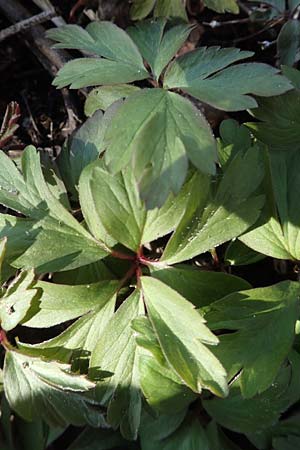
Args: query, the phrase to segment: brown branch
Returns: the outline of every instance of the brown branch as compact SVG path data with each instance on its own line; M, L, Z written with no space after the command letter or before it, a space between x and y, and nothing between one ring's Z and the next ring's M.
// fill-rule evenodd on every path
M1 31L0 32L0 42L7 38L12 36L34 26L38 25L46 21L47 21L56 15L56 13L52 11L46 11L28 18L21 21Z

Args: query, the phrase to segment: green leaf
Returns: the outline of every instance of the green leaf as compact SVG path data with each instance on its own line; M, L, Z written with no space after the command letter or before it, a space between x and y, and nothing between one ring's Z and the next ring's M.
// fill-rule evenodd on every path
M187 16L186 14L183 0L156 0L156 4L154 10L154 17L176 17L180 18L184 20L187 20Z
M75 440L68 448L67 450L103 450L118 449L122 448L123 449L127 448L126 443L119 433L111 430L107 430L90 428L85 428Z
M282 95L271 98L257 99L258 107L251 112L259 122L249 123L247 125L257 138L274 149L288 150L292 148L296 149L300 149L299 113L300 115L300 91L294 90L283 95Z
M293 85L296 89L300 89L300 71L295 68L288 66L283 65L281 68L284 75L291 81Z
M190 415L172 432L172 428L166 428L168 434L165 436L161 436L155 431L161 429L166 419L162 416L155 421L150 422L150 416L148 420L150 424L141 434L141 442L143 450L172 450L176 449L185 450L208 450L211 448L205 431L198 420ZM168 415L167 418L176 417L175 415Z
M298 19L291 19L286 22L282 27L278 36L277 41L277 52L279 59L280 64L284 64L292 66L299 59L300 41L300 25Z
M197 396L188 388L184 385L176 373L169 368L168 365L162 365L154 358L152 356L142 355L139 359L139 363L140 385L147 402L152 408L166 414L172 413L173 414L185 409Z
M4 330L9 331L16 327L24 318L31 305L34 298L38 293L37 289L31 287L34 283L34 275L33 270L29 272L21 272L17 278L11 283L5 293L0 300L0 318L1 326Z
M220 343L214 352L228 372L231 379L241 371L240 384L242 394L245 398L249 398L268 389L273 382L282 364L292 348L295 336L295 328L296 322L299 318L300 308L299 298L300 290L298 282L285 281L269 287L253 289L231 294L207 307L205 317L211 330L228 330L232 332L219 336Z
M253 250L248 247L239 240L233 240L229 245L226 250L224 259L227 264L238 266L247 265L255 263L265 258L264 255Z
M232 119L227 119L222 121L219 130L221 139L218 142L218 153L220 162L223 167L226 167L226 164L239 152L243 152L247 150L251 147L252 143L251 136L250 132L245 125L240 125L236 120Z
M67 48L83 50L101 57L101 59L91 58L80 58L67 63L59 72L55 79L53 84L60 88L71 84L71 88L77 88L90 86L100 84L112 84L125 83L143 79L148 77L148 73L144 67L142 58L137 48L126 32L111 22L93 22L88 25L85 30L77 25L67 25L54 29L48 31L48 37L59 42L55 47L58 48Z
M79 89L85 87L100 85L109 85L114 84L127 83L148 78L149 74L145 69L140 69L127 63L106 59L89 58L78 58L65 64L63 68L59 70L58 74L52 83L58 88L62 88L70 85L70 89Z
M96 111L100 109L105 111L115 102L121 99L124 99L131 95L131 94L140 90L140 88L136 86L124 84L118 84L120 85L108 86L101 86L103 87L93 89L88 95L85 104L84 108L86 116L92 116Z
M191 195L185 214L167 245L160 261L172 264L190 259L240 235L248 229L258 219L263 203L263 197L254 194L262 180L264 172L264 162L259 147L252 147L244 154L238 153L228 166L214 196L211 191L210 180L199 176L199 194Z
M171 367L184 382L195 392L201 392L202 388L209 389L217 395L224 396L227 394L226 374L222 366L204 344L209 345L217 345L218 341L217 337L213 335L205 325L202 316L195 310L193 305L186 300L175 291L158 280L148 277L142 277L141 281L142 283L143 293L149 315L150 320L165 357Z
M76 318L87 313L104 307L115 295L119 286L119 281L103 281L86 285L63 285L40 281L34 287L39 288L42 292L40 297L33 304L24 325L29 327L40 328L50 327Z
M114 315L109 322L101 335L95 348L91 355L90 368L90 374L100 369L100 371L109 372L113 375L98 383L96 393L97 400L103 405L107 405L107 419L109 424L114 428L120 427L121 434L127 439L132 440L136 439L140 423L141 405L141 399L137 361L139 354L134 335L134 331L131 327L131 321L144 313L140 292L136 290L127 298Z
M78 185L80 175L84 168L91 162L96 160L103 149L103 139L106 122L103 119L103 114L101 111L97 111L94 115L87 120L74 134L71 139L69 153L70 167L70 171L73 181L74 186Z
M243 279L226 273L218 272L203 271L189 265L182 265L175 267L160 267L158 264L151 267L151 275L169 286L180 294L192 303L198 308L205 306L230 294L237 291L251 288L251 285Z
M279 437L274 439L273 442L273 446L274 450L293 450L300 447L300 437L298 436L288 436L286 437Z
M93 402L82 394L94 388L96 385L82 376L72 374L68 372L69 366L65 364L60 364L56 362L45 362L38 358L29 357L10 349L6 354L4 368L4 373L5 393L11 407L23 418L30 421L37 419L42 419L52 426L64 426L70 424L81 426L87 424L97 427L105 424L103 417L97 410Z
M243 398L240 389L240 379L235 380L231 386L229 397L221 400L217 399L203 400L203 406L211 417L224 427L240 433L255 433L273 426L278 420L281 414L290 406L299 399L299 385L298 380L299 362L299 355L294 351L289 357L290 362L289 366L282 367L275 381L265 392L250 399Z
M150 20L138 23L136 23L134 27L130 27L127 31L139 49L144 59L148 62L156 80L158 80L163 70L177 52L182 46L188 37L191 31L191 26L185 25L180 25L174 26L166 30L166 19L158 19L156 20Z
M12 161L4 153L0 153L0 159L2 163L0 171L0 203L35 220L33 227L28 229L25 222L21 225L16 227L16 232L24 231L23 238L18 233L18 239L26 241L30 238L31 244L22 255L13 261L12 265L25 269L36 268L38 272L64 270L70 269L96 261L110 252L105 245L97 240L83 227L79 223L54 195L43 175L39 156L34 147L27 147L23 154L22 161L23 177ZM3 236L14 234L9 228L5 234L3 228L0 232ZM6 224L4 219L3 227L7 230ZM20 225L20 219L15 224Z
M146 89L129 97L115 115L106 133L107 149L105 155L105 160L111 172L115 174L131 162L138 183L142 199L146 200L147 207L151 208L162 205L172 190L174 194L178 193L186 177L188 165L188 159L199 169L207 173L214 173L216 155L214 138L207 123L199 111L186 99L174 93L158 89Z
M139 20L143 19L148 16L153 9L155 4L156 0L133 0L132 3L130 11L130 18L133 20Z
M7 244L7 237L3 237L5 238L0 239L0 283L4 280L3 273L3 262L5 257ZM0 219L1 221L1 217L0 215Z
M95 293L88 292L90 298L85 299L84 295L80 299L81 306L81 310L74 300L80 291L84 294L84 289L82 286L79 290L73 290L74 296L73 299L71 288L68 293L56 288L56 292L50 291L50 295L43 300L46 305L42 305L41 311L24 325L29 326L40 327L44 319L44 327L65 321L67 316L72 318L82 315L80 318L59 335L49 340L34 345L18 342L18 348L30 355L44 357L48 359L57 360L68 363L73 360L75 362L83 358L86 362L90 354L94 349L100 337L109 321L112 317L115 309L117 285L109 285L106 287L104 283L101 287L91 285L90 288ZM62 294L58 302L54 294L59 292ZM73 303L73 310L70 304L69 309L65 304L68 302ZM63 317L58 317L57 312L65 314ZM60 310L58 303L64 303ZM51 300L53 300L54 305L50 304ZM45 303L48 299L49 303Z
M251 248L266 255L281 259L292 259L296 260L300 259L300 250L298 242L300 222L300 215L298 207L298 194L300 187L300 179L299 175L300 163L300 155L298 150L293 149L288 151L278 151L270 153L270 165L271 173L270 188L271 190L267 204L273 206L272 215L268 217L266 223L258 227L241 237L241 241Z
M179 88L196 98L217 108L229 111L236 111L251 108L255 108L257 104L256 100L248 94L263 96L272 96L281 94L291 89L291 83L285 78L278 74L278 70L265 64L257 63L243 64L227 67L234 62L250 57L254 53L241 51L233 48L220 49L220 47L201 48L177 58L167 71L164 81L164 87L169 89L174 88Z
M219 13L224 13L228 12L234 14L238 14L239 12L239 6L237 1L235 0L204 0L204 2L205 6Z
M194 176L189 180L176 197L171 195L162 207L147 211L144 204L140 199L136 183L131 170L128 168L120 173L113 175L108 172L102 162L98 161L85 169L80 180L79 192L83 215L90 229L96 237L106 241L110 237L134 251L138 251L141 245L147 243L167 234L174 230L184 212L188 195L194 184Z

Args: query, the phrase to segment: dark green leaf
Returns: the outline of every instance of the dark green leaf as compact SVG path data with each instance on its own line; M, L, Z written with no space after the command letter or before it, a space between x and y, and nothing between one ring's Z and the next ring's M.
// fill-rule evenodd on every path
M219 337L220 343L214 352L224 365L231 379L241 371L240 385L243 396L249 398L266 390L273 382L283 362L291 350L295 336L295 325L300 313L300 288L298 282L284 281L273 286L264 288L259 288L232 294L210 305L205 316L209 326L213 330L228 330L232 331Z
M259 63L244 64L228 67L232 63L248 57L252 56L252 52L245 52L232 48L220 49L220 47L203 47L177 58L167 71L164 82L164 88L179 88L202 101L208 103L217 108L229 111L233 111L256 107L257 103L255 99L248 94L263 96L272 96L281 94L291 89L291 84L286 78L279 75L277 70L270 66Z
M292 66L299 58L300 42L300 22L296 19L291 19L286 22L282 27L278 36L277 41L277 51L280 63Z
M183 296L197 307L202 307L222 298L227 295L237 291L251 288L250 284L241 278L224 273L218 272L202 271L194 267L187 265L182 265L175 267L161 267L158 265L153 265L151 268L151 273L153 277L162 281Z
M152 20L142 22L135 24L135 27L128 28L128 33L136 44L145 60L148 62L157 81L158 80L163 70L181 47L183 45L191 31L191 26L185 25L178 25L165 30L166 24L166 19L157 19L156 21Z
M204 400L203 404L209 415L213 417L222 426L234 431L242 433L255 433L273 426L278 420L281 414L291 405L299 399L299 391L298 374L300 361L299 355L294 352L290 356L290 365L282 368L274 382L265 392L250 399L244 399L240 390L240 379L235 380L231 386L229 397L221 400L219 399Z

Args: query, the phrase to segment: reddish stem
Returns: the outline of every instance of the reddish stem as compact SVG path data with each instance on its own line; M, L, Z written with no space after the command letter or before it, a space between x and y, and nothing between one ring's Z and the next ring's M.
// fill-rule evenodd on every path
M136 260L136 256L134 255L128 255L121 252L120 252L113 250L111 253L112 256L119 259L126 260L134 261Z

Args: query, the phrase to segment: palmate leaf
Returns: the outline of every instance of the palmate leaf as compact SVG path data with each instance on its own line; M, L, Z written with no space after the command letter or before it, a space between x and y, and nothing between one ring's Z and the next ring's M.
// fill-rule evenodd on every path
M231 333L219 335L220 343L213 352L219 358L228 372L230 379L241 371L239 384L244 397L249 398L268 389L273 382L282 364L291 350L295 337L295 325L300 313L300 304L299 300L300 290L298 282L285 281L270 287L253 289L231 294L207 307L205 318L208 322L209 327L213 330L231 330Z
M136 23L134 27L130 27L127 31L139 49L143 57L149 64L155 79L158 80L163 70L170 61L185 42L192 29L192 27L188 25L178 25L166 30L166 25L167 23L165 19L158 19L155 21L153 20Z
M133 251L138 251L140 246L167 234L175 228L184 212L189 194L194 184L194 175L188 181L177 196L170 195L168 199L162 207L151 210L146 210L145 206L140 199L135 179L129 167L116 175L109 174L102 161L97 161L85 169L80 179L79 192L83 215L90 229L97 238L107 242L108 236L121 243Z
M190 101L174 93L157 88L158 89L145 89L137 94L131 95L119 109L107 130L106 135L107 149L105 153L105 160L111 172L116 173L130 163L133 168L142 197L146 202L148 209L163 205L171 190L174 194L178 193L186 177L188 166L188 159L199 169L206 173L215 173L216 150L215 141L209 126L199 110L194 107Z
M53 326L79 317L81 317L59 335L49 340L33 345L18 342L18 347L28 355L39 356L64 362L70 362L72 358L88 357L96 345L100 336L114 313L116 300L116 294L120 283L112 281L106 281L84 286L71 286L57 285L53 283L39 282L36 286L43 291L38 303L33 301L32 309L28 314L29 318L25 318L23 325L29 327L42 328Z
M94 383L88 380L83 376L75 375L68 372L69 365L64 364L60 364L54 361L46 362L38 358L26 356L21 353L14 350L8 350L6 354L4 366L4 375L5 393L10 405L20 416L26 420L42 419L49 424L53 426L64 426L70 424L78 426L89 424L96 427L105 425L104 417L97 409L93 401L83 395L95 387Z
M81 58L68 62L59 72L54 81L54 85L61 88L70 84L72 88L77 88L90 86L100 84L110 84L127 83L137 80L141 80L148 77L148 73L143 64L142 57L137 48L126 32L110 22L93 22L88 25L85 30L77 25L66 25L57 29L48 30L48 38L60 42L54 46L57 48L69 48L83 50L89 53L99 56L101 58Z
M252 110L253 116L260 121L253 123L246 123L256 137L273 149L289 150L290 148L299 149L300 145L299 119L300 107L300 80L299 71L295 69L283 66L283 71L285 75L291 82L295 89L292 91L272 98L258 99L258 107Z
M184 384L182 380L170 366L166 360L157 337L149 319L145 316L141 316L132 321L132 327L137 334L136 339L137 344L143 349L140 353L138 364L139 368L140 385L145 398L148 403L156 412L168 414L171 410L173 414L179 412L187 408L190 403L198 396Z
M260 147L252 147L244 154L240 152L229 164L219 184L215 194L212 194L210 180L199 175L199 186L197 195L191 195L185 214L168 243L160 261L170 264L181 262L190 259L240 235L250 227L258 218L264 202L263 196L257 196L255 192L263 179L264 169L264 162Z
M241 237L241 241L249 247L266 255L281 259L289 259L296 260L300 259L299 229L300 223L300 215L298 205L298 194L300 187L300 178L299 174L300 164L300 157L299 150L290 149L286 151L283 150L269 153L270 171L268 199L267 204L270 210L266 223L255 228Z
M10 285L0 300L0 318L1 326L4 330L9 331L16 327L24 318L31 305L33 298L37 296L38 292L34 285L33 289L34 279L34 275L33 270L29 272L21 272L17 278Z
M231 386L230 395L225 399L220 400L218 399L204 400L203 405L209 415L221 425L231 430L241 433L258 433L271 427L276 424L282 413L299 400L300 395L298 374L300 369L300 361L299 354L294 351L289 354L289 365L286 365L281 368L273 384L265 391L261 394L249 399L243 398L240 388L240 378L236 379Z
M25 242L30 242L25 252L18 258L12 262L15 267L28 269L35 267L39 272L65 270L73 268L99 260L109 253L108 248L102 243L96 240L72 215L55 196L45 180L40 163L40 158L35 148L30 146L23 152L22 161L22 175L12 161L4 153L0 153L1 168L0 173L0 204L4 205L13 210L20 212L31 219L29 228L24 220L12 219L15 224L14 230L7 226L5 215L0 232L2 236L15 236L20 243L23 251ZM13 243L14 251L18 254L18 250Z
M200 392L204 388L208 389L217 395L222 396L226 396L227 392L226 373L219 361L213 355L206 345L210 345L214 346L218 344L218 340L205 325L203 317L195 310L193 305L186 300L176 292L161 282L150 277L142 277L141 282L142 284L143 294L150 320L164 355L168 363L180 378L195 392Z
M121 450L119 449L126 450L124 449L132 450L132 444L125 441L118 432L112 430L98 429L88 427L84 429L68 448L67 450Z
M253 63L243 64L227 67L231 64L242 59L248 58L254 54L251 52L245 52L235 48L203 47L179 57L170 65L165 75L164 82L164 87L169 89L174 88L179 88L196 98L217 108L229 111L235 111L250 108L255 108L257 104L256 100L248 94L267 97L281 94L291 89L292 85L286 78L278 74L278 70L270 66L259 63Z
M144 308L141 299L141 293L136 289L120 307L110 320L100 337L94 350L92 353L90 363L90 369L91 377L94 372L101 371L105 373L111 373L111 376L98 383L96 391L96 398L103 405L107 405L107 419L109 424L114 428L120 427L120 431L125 438L130 440L136 439L139 427L142 402L139 381L138 368L137 361L138 363L139 350L135 341L134 331L131 327L131 321L140 315L144 315Z

